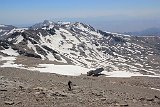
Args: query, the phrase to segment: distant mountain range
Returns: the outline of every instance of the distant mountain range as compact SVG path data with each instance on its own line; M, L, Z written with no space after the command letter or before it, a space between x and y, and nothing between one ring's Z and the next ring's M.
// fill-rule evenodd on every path
M108 71L117 71L117 70L121 71L140 72L144 74L153 74L159 73L160 69L160 37L156 36L152 37L131 36L127 35L108 32L102 31L103 30L98 30L87 24L82 23L78 22L73 23L65 22L60 22L56 23L51 21L45 20L45 21L34 25L27 28L20 28L12 27L5 25L0 25L0 38L1 36L0 45L0 54L4 54L16 56L22 56L33 57L38 58L44 60L50 60L56 62L68 64L76 65L88 68L102 67ZM153 29L149 32L154 31Z
M125 32L124 34L132 35L137 36L160 36L160 28L149 28L141 31L133 32Z

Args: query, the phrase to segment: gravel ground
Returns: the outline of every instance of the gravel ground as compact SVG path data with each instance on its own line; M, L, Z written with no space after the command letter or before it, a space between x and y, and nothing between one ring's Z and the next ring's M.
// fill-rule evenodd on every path
M77 76L66 76L54 74L46 73L42 73L34 71L23 70L14 68L0 68L0 107L67 107L65 106L72 107L160 107L160 90L155 90L150 88L160 89L160 78L139 77L123 78L107 78L103 75L98 77L89 77L85 75ZM72 89L70 92L68 89L68 84L67 86L69 80L72 81Z

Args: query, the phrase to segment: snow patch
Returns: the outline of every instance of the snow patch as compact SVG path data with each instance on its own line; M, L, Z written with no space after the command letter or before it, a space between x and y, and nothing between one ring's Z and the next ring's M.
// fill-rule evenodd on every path
M5 54L13 56L18 56L19 55L17 51L13 50L10 46L10 48L3 50L0 51L3 52Z
M149 89L160 91L160 89L155 88L151 88Z
M8 41L12 41L13 39L12 38L8 38Z
M89 29L84 27L81 23L77 23L77 25L75 27L80 30L83 31L89 31Z
M5 25L1 24L0 23L0 27L7 27Z
M16 57L6 57L0 56L0 61L7 61L7 62L0 66L1 67L7 67L16 68L29 70L33 71L37 71L49 73L54 73L58 74L63 75L78 76L82 74L88 74L86 73L92 69L94 68L90 68L90 69L74 65L62 65L46 64L40 64L36 67L32 67L28 68L23 66L25 65L19 64L15 64L14 62L16 59ZM134 76L139 76L156 77L160 77L160 75L156 74L158 75L145 75L141 74L138 72L121 71L114 71L110 72L106 71L104 71L101 73L106 75L106 77L119 77L126 78ZM157 89L152 88L152 89L157 90Z
M23 66L22 64L15 64L14 62L16 59L16 57L6 57L0 56L0 61L7 61L7 62L0 66L1 67L6 67L19 68Z
M17 40L15 44L18 44L19 43L24 39L22 35L19 35L16 40Z
M13 60L9 61L8 61L2 65L0 67L6 67L19 68L23 66L22 64L15 64Z
M136 72L135 74L135 72L121 71L115 71L111 72L103 71L102 74L108 75L105 77L126 77L139 76L144 76L141 74Z
M71 22L66 22L58 21L58 24L62 25L71 24Z
M16 60L16 57L6 57L0 56L0 61L12 61Z
M138 72L122 71L114 71L110 72L104 71L101 73L106 75L106 77L119 77L126 78L135 76L139 76L150 77L160 77L160 75L156 74L157 75L144 75Z
M88 74L86 73L90 70L89 69L78 66L72 65L61 65L47 64L38 64L40 65L36 68L30 68L30 70L34 70L35 71L36 70L37 71L50 73L54 73L63 75L78 76L82 74Z
M55 61L56 60L52 53L50 52L49 52L46 57L50 60L53 61Z
M23 31L28 30L28 28L16 28L12 29L9 33L8 31L7 35L12 34L16 32L25 32Z

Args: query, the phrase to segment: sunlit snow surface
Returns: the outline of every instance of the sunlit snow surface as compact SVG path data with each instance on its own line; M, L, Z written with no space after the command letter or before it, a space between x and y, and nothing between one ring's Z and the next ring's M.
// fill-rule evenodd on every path
M11 56L6 57L0 56L0 61L6 61L6 62L2 64L4 65L0 65L0 67L6 67L19 68L23 67L23 65L21 64L16 64L15 65L14 60L16 60L16 57L9 57Z
M151 88L149 89L160 91L160 89L155 88Z
M133 72L121 71L114 71L110 72L104 71L102 73L107 75L107 77L126 77L139 76L143 76L143 75L137 72Z
M74 65L62 65L46 64L40 64L36 67L24 67L24 65L20 64L15 64L16 57L8 57L0 56L0 61L6 61L6 62L2 64L4 65L0 65L0 67L9 67L14 68L25 69L33 71L36 71L50 73L54 73L58 74L63 75L78 76L82 74L88 74L86 73L92 69L90 69ZM160 77L160 75L144 75L137 72L121 71L114 71L110 72L106 71L104 71L101 73L106 75L106 77L123 77L123 78L135 76L141 76L156 77Z
M61 65L47 64L41 64L37 67L35 68L31 68L29 69L34 70L42 72L54 73L64 75L78 76L82 74L86 74L89 70L89 69L78 66L72 65Z
M0 27L7 27L4 25L0 24Z
M78 76L82 74L88 74L86 73L92 69L90 69L74 65L62 65L46 64L40 64L38 67L34 68L30 68L30 70L34 70L42 72L54 73L64 75ZM141 76L156 77L160 77L160 75L145 75L141 74L138 72L121 71L114 71L110 72L106 71L104 71L101 73L107 76L105 77L123 77L123 78L135 76Z
M10 46L10 48L3 50L0 51L5 54L13 56L11 55L15 56L18 56L19 55L17 51L13 50Z
M0 61L12 61L16 60L16 57L4 57L0 55Z

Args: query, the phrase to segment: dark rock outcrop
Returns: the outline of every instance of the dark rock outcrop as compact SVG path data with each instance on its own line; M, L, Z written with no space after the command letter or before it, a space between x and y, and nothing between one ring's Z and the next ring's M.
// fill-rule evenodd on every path
M105 69L101 68L97 68L96 70L89 70L91 71L87 72L87 76L93 76L91 75L96 76L97 76Z

